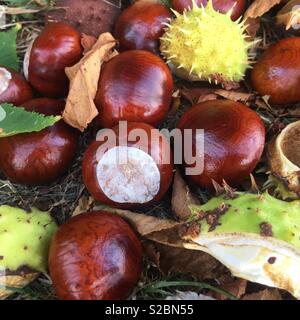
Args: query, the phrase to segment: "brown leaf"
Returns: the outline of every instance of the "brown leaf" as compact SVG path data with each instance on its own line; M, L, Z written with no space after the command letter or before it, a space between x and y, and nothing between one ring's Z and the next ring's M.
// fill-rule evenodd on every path
M93 36L88 35L84 34L82 34L81 40L81 44L84 50L84 54L85 54L89 51L90 51L97 41L97 40L98 39Z
M225 90L221 89L219 89L215 91L216 94L230 100L235 101L239 101L246 102L254 98L254 94L244 92L232 91Z
M218 261L208 254L197 250L187 250L183 248L170 248L169 246L160 244L152 241L145 241L143 244L146 253L152 261L160 270L163 274L167 275L170 273L175 273L190 274L196 277L200 280L208 280L217 279L227 272L227 269Z
M245 294L247 286L248 281L243 279L231 277L228 272L222 279L221 279L219 287L226 291L230 293L234 296L239 299ZM215 292L211 292L211 296L219 300L226 300L229 298L225 296Z
M253 41L260 27L260 19L258 18L250 18L250 17L245 20L246 30L246 32L250 38L249 40Z
M88 211L92 208L95 201L92 197L83 196L79 199L78 204L74 211L73 210L72 216L75 216L84 213Z
M221 97L234 101L237 101L246 102L250 100L254 99L254 95L246 92L231 90L227 90L215 88L182 88L181 91L182 96L186 98L188 100L193 104L217 99L218 96Z
M200 202L194 194L192 193L182 177L178 169L176 171L173 184L172 203L172 208L176 215L180 220L186 220L191 214L191 212L189 208L189 205L194 204L200 204Z
M143 214L131 212L132 211L118 209L109 207L104 205L99 205L94 208L96 210L105 210L117 214L129 222L132 226L141 236L151 239L157 235L155 234L160 232L166 236L164 237L157 237L158 242L161 238L164 241L161 243L166 243L169 234L174 237L171 243L176 246L182 247L182 241L179 237L178 232L178 228L183 225L173 220L163 219Z
M70 88L68 97L66 102L66 106L63 115L64 120L70 125L83 131L94 118L99 114L94 102L95 95L96 96L101 69L102 64L110 60L116 54L113 49L117 43L111 34L107 33L101 35L96 43L90 51L75 65L65 70L67 75L70 80Z
M216 89L210 88L187 88L183 87L185 88L180 89L181 95L191 103L193 104L198 102L201 96L209 95L210 94L214 93L214 90Z
M244 17L245 21L246 20L249 18L255 18L260 17L266 13L273 7L277 4L278 4L282 2L282 0L256 0L252 2L252 3L246 11Z
M242 300L282 300L281 294L280 294L279 290L275 289L265 289L265 290L257 292L257 293L248 294L243 297Z
M285 26L286 30L288 30L296 25L300 23L300 1L298 0L291 0L277 13L276 20L276 24Z
M201 103L202 102L215 100L219 97L214 93L209 93L211 94L201 95L199 98L197 102L197 103Z

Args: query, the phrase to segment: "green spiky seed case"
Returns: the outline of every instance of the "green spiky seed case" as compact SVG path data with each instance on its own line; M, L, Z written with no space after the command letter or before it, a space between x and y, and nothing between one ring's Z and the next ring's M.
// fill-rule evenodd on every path
M270 234L266 236L271 236L276 239L284 241L300 249L300 201L296 200L291 202L287 202L276 199L267 193L259 194L236 192L234 198L223 195L213 198L205 204L200 206L192 205L190 207L192 214L191 220L200 222L200 235L204 235L209 233L213 234L228 233L247 233L263 235L264 231L264 226L268 226ZM215 215L214 228L209 222L209 215Z
M21 209L4 205L0 207L0 241L1 245L0 250L0 271L9 269L11 271L15 271L25 266L35 271L45 272L47 269L47 263L49 244L53 234L57 227L55 223L48 212L43 212L33 208L29 213Z
M215 11L210 0L206 7L199 7L194 3L192 11L185 11L182 15L174 11L176 18L169 23L164 34L161 39L161 53L167 61L177 68L182 68L191 75L196 76L201 79L215 82L236 81L241 81L249 64L248 59L248 49L252 44L246 41L246 36L244 33L245 26L239 21L233 22L230 17L231 12L224 14Z

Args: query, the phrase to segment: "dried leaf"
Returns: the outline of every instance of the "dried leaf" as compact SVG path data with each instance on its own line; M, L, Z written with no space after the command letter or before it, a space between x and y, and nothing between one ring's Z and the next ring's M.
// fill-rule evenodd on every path
M180 220L186 220L191 214L191 212L189 208L189 205L194 204L200 204L199 200L197 198L190 190L180 173L178 169L175 174L174 183L173 182L172 204L172 208L176 215Z
M197 103L199 103L207 101L212 101L217 99L218 97L215 93L211 93L206 95L201 95L198 100Z
M116 53L112 50L116 44L116 42L112 35L108 33L105 33L100 36L98 40L91 50L81 59L79 63L70 68L66 68L66 73L70 81L70 88L68 97L66 102L66 106L63 115L64 120L70 125L83 131L94 118L99 114L94 102L95 95L96 96L101 69L102 64L110 60Z
M246 20L249 18L255 18L260 17L266 13L273 7L277 4L278 4L282 2L282 0L256 0L252 2L252 3L246 11L244 17L245 21Z
M284 25L286 30L289 30L291 27L299 29L300 17L300 1L298 0L291 0L279 11L276 17L276 23L279 25Z
M282 300L279 290L275 289L265 289L265 290L257 292L257 293L248 294L243 297L242 300Z
M197 250L187 250L183 248L176 248L150 241L145 241L143 244L145 252L151 260L160 270L163 274L167 275L170 273L190 274L196 277L200 280L209 280L221 278L228 270L218 261L208 254Z
M19 275L0 275L0 300L3 300L15 293L14 289L21 289L23 288L36 279L39 275L38 273L25 273L27 274Z
M132 211L118 209L109 207L104 205L100 205L93 208L96 210L105 210L116 214L120 216L129 222L136 231L142 236L147 238L151 240L155 239L162 243L168 243L168 239L173 240L169 243L175 246L182 247L182 241L178 235L178 230L182 224L177 222L173 220L163 219L143 214L131 212ZM166 236L159 237L160 232Z
M186 98L188 100L193 104L217 99L218 96L221 97L234 101L237 101L246 102L255 98L254 94L249 93L240 91L228 90L221 89L215 88L182 88L181 91L182 96Z
M230 293L237 298L240 299L246 292L247 285L248 281L243 279L230 277L226 274L223 281L221 279L219 287L225 291L226 291ZM215 292L211 292L212 297L216 298L218 300L226 300L229 298L225 296Z
M92 208L95 201L92 197L83 196L79 199L78 204L73 213L72 216L75 216L84 213L88 211Z
M97 40L98 39L93 36L88 35L84 34L82 34L81 40L81 44L84 50L84 54L85 54L89 51L90 51L97 41Z
M254 94L244 92L232 91L225 90L221 89L219 89L215 91L216 94L230 100L235 101L247 102L255 97Z
M249 16L245 22L246 28L246 32L250 38L249 40L253 41L260 27L260 19L258 18L250 18Z

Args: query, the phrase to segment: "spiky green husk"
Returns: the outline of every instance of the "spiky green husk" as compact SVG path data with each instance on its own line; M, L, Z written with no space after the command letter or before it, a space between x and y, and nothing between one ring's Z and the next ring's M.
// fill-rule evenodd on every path
M194 3L192 11L186 11L181 15L175 11L176 18L167 25L166 31L161 40L161 51L166 60L176 67L184 69L191 75L206 80L221 81L240 81L244 76L246 70L249 65L247 52L251 44L245 40L244 25L239 21L233 22L230 17L231 13L223 14L215 11L210 1L205 8L199 7Z
M297 193L290 191L282 181L274 176L275 175L270 174L268 178L268 179L264 185L264 188L267 189L272 189L274 196L283 200L296 200L300 198Z
M242 193L237 191L235 199L231 199L224 195L213 198L205 204L200 206L190 205L192 213L192 220L198 220L201 225L200 236L217 234L236 233L255 234L260 235L262 231L261 227L263 223L267 223L272 228L272 237L278 240L284 241L300 249L300 201L296 200L291 202L286 202L275 198L267 193L260 194ZM212 226L204 219L200 220L198 216L203 216L203 213L215 212L219 209L223 207L223 214L219 216L218 224L213 231L209 231Z
M15 271L22 267L26 266L35 271L45 272L47 269L47 263L49 244L53 234L57 227L55 223L48 212L44 212L34 209L29 213L21 209L4 205L0 207L0 271L8 269L11 271Z

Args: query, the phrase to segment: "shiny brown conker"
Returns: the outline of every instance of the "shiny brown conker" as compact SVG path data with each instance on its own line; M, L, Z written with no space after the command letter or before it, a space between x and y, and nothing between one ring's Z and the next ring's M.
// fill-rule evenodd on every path
M133 289L140 276L141 270L142 249L140 241L129 225L121 218L111 213L103 211L97 211L81 214L72 218L60 227L54 236L51 243L49 257L49 268L51 277L55 291L59 299L68 300L118 300L127 298Z
M170 70L161 58L147 51L139 50L133 50L124 52L110 60L104 67L100 76L98 91L95 100L96 105L100 113L99 117L100 125L104 128L109 128L117 124L122 120L134 122L143 122L155 126L161 123L167 115L170 107L173 90L173 79Z
M187 111L179 121L178 128L182 130L183 136L187 134L186 128L192 130L192 155L196 156L196 149L199 154L195 157L199 164L203 163L203 171L190 176L191 180L202 187L209 188L213 188L212 179L221 184L224 180L229 184L235 186L242 182L254 169L261 157L264 148L265 138L265 130L264 125L257 113L241 103L227 100L214 100L197 104ZM197 133L196 129L204 129L204 152L202 153L197 141ZM185 163L186 168L192 168L196 166L196 163Z
M33 93L31 88L29 84L22 75L11 69L0 65L0 103L9 103L13 104L17 106L33 98Z
M172 16L168 8L162 4L150 1L139 1L134 3L124 10L118 18L115 27L115 35L120 44L121 50L135 50L133 49L147 50L157 54L159 51L160 42L159 38L163 35L164 31L165 25Z
M37 185L50 183L63 174L68 169L76 154L78 145L78 134L76 130L70 127L61 120L52 126L38 132L20 134L5 138L0 138L0 169L9 180L15 183L30 185ZM26 110L36 112L47 115L60 115L63 109L64 105L63 101L44 98L40 98L28 102L22 105Z
M173 155L168 141L157 129L147 124L141 123L128 123L126 131L121 130L119 126L113 128L108 132L117 138L115 141L112 139L107 141L107 131L104 131L98 135L97 140L91 143L84 154L82 166L83 180L90 194L99 201L112 206L123 208L129 208L144 207L161 200L166 193L172 181L173 173ZM123 163L117 161L118 157L123 157L127 155L128 157Z
M270 96L270 103L279 105L300 102L300 37L293 37L281 40L268 48L255 64L251 74L252 87L262 96Z
M31 85L41 94L46 97L55 98L63 97L67 94L69 81L65 73L65 68L76 64L82 56L81 37L80 33L73 27L65 23L60 22L58 23L49 23L33 43L29 57L28 78Z

